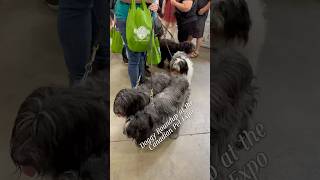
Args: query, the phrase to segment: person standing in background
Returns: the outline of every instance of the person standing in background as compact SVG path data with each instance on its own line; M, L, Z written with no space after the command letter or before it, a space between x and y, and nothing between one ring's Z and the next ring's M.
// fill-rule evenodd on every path
M129 49L127 45L126 34L126 21L131 1L132 0L117 0L115 8L116 24L116 25L120 32L124 42L124 45L128 59L128 72L131 85L132 88L136 86L140 76L141 79L145 78L144 77L145 66L145 62L146 54L143 52L134 52ZM145 1L150 4L149 9L153 12L157 12L158 8L159 8L158 3L159 2L154 2L150 0ZM141 0L136 0L137 6L139 6L141 2Z
M197 0L197 15L198 17L196 23L195 30L193 34L193 38L196 38L196 47L195 51L191 54L191 57L194 58L198 56L200 47L202 44L204 31L205 27L205 23L209 13L211 0Z
M175 6L172 5L170 1L171 0L164 0L164 4L161 6L165 6L163 8L163 15L162 19L164 20L165 24L165 26L167 29L171 27L174 27L176 23L175 12Z
M197 12L196 0L181 0L183 1L179 2L176 0L171 0L171 4L176 7L176 10L175 15L177 20L178 32L178 38L179 42L190 41L193 39L194 27L195 29L197 19L196 10Z
M105 0L59 0L58 27L58 32L61 44L63 49L65 61L69 73L70 85L76 84L80 82L85 72L85 66L91 55L93 46L99 43L99 48L97 52L93 66L96 69L101 69L107 67L107 60L109 57L107 33L108 31L107 1Z

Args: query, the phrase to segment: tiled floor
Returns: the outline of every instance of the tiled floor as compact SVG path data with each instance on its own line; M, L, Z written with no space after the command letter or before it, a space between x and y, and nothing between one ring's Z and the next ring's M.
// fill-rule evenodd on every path
M144 149L139 149L132 141L122 134L124 120L114 115L113 110L113 101L116 94L120 89L130 87L127 70L127 65L122 63L121 56L113 54L111 58L110 89L111 101L110 112L111 137L110 135L111 144L110 148L111 152L111 180L151 180L149 179L158 180L166 179L169 180L209 180L209 162L210 152L209 148L210 138L209 130L210 120L210 106L209 102L210 92L209 88L210 82L209 49L202 49L201 54L198 58L193 60L194 64L194 74L192 82L191 93L192 109L193 113L191 118L185 121L181 128L179 138L175 140L167 139L157 149L152 151ZM155 71L157 68L153 68Z

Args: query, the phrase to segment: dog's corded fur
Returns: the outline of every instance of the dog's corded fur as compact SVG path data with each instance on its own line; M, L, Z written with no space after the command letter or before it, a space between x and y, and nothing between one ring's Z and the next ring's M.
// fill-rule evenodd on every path
M236 39L242 41L245 45L248 41L249 37L249 33L251 26L251 20L248 7L246 0L213 0L213 11L211 15L212 17L212 26L214 34L213 38L222 37L227 41L232 41Z
M215 167L218 171L219 177L216 179L224 179L224 171L226 171L221 163L220 164L222 154L226 152L229 144L230 145L236 148L241 148L241 144L239 141L239 136L241 136L243 131L248 129L249 124L249 120L252 114L257 101L256 98L257 88L252 85L252 83L254 76L251 66L246 58L239 53L231 49L212 50L214 60L211 67L210 101L211 117L210 131L211 135L211 166Z
M109 150L108 139L108 114L109 104L108 81L106 72L102 72L89 79L84 83L75 87L70 88L58 87L44 87L34 90L23 102L18 112L14 125L10 142L10 149L11 157L17 168L23 171L24 167L30 167L40 176L49 176L55 179L68 179L66 172L72 172L78 175L70 179L86 179L82 176L85 171L86 177L91 176L89 172L85 167L95 159L104 159L104 164L108 162L106 158ZM107 169L105 167L103 173L106 173Z
M155 132L155 129L161 126L178 112L178 110L184 106L187 101L190 94L189 84L186 78L182 76L173 76L170 85L161 92L154 97L153 102L148 104L143 110L139 111L135 114L127 118L127 121L124 129L124 133L130 138L134 139L137 145L147 139L151 134Z
M138 111L144 108L150 101L150 90L152 86L154 95L158 94L159 93L170 84L171 79L170 76L164 73L156 73L152 76L152 80L151 82L151 78L146 79L143 84L139 85L136 89L123 89L118 92L115 98L113 109L114 113L120 116L125 117L129 117L129 116L134 114Z
M167 39L160 39L160 45L161 57L161 61L158 65L158 67L163 68L164 66L165 60L167 60L170 62L172 58L171 56L172 55L173 56L176 52L181 51L186 52L184 53L189 54L193 52L195 48L195 47L192 42L187 42L176 43L175 41ZM168 47L170 49L170 53L168 49ZM171 55L170 54L171 51Z

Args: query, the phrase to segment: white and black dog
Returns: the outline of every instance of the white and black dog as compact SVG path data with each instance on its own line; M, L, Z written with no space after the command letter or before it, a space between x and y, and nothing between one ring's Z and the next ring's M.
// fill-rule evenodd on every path
M170 72L173 73L182 74L180 75L186 76L187 79L190 85L191 85L191 81L193 76L193 64L191 60L185 52L179 51L173 55L171 62L170 60Z
M167 59L170 64L172 57L176 52L181 51L186 52L184 53L188 54L192 53L195 49L195 47L193 43L191 42L185 41L187 42L182 42L178 43L172 40L166 39L160 39L160 43L161 59L160 63L158 65L159 68L164 68L165 62Z

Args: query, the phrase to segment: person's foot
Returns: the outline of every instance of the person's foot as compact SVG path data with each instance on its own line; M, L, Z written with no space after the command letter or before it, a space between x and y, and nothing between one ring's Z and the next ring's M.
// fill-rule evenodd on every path
M54 10L58 10L59 8L59 0L46 0L48 7Z
M122 53L122 59L125 64L128 64L128 60L125 48L123 48Z
M195 51L191 53L190 58L195 58L199 56L199 52L197 51Z
M124 64L128 64L128 59L125 57L123 57L123 62Z

